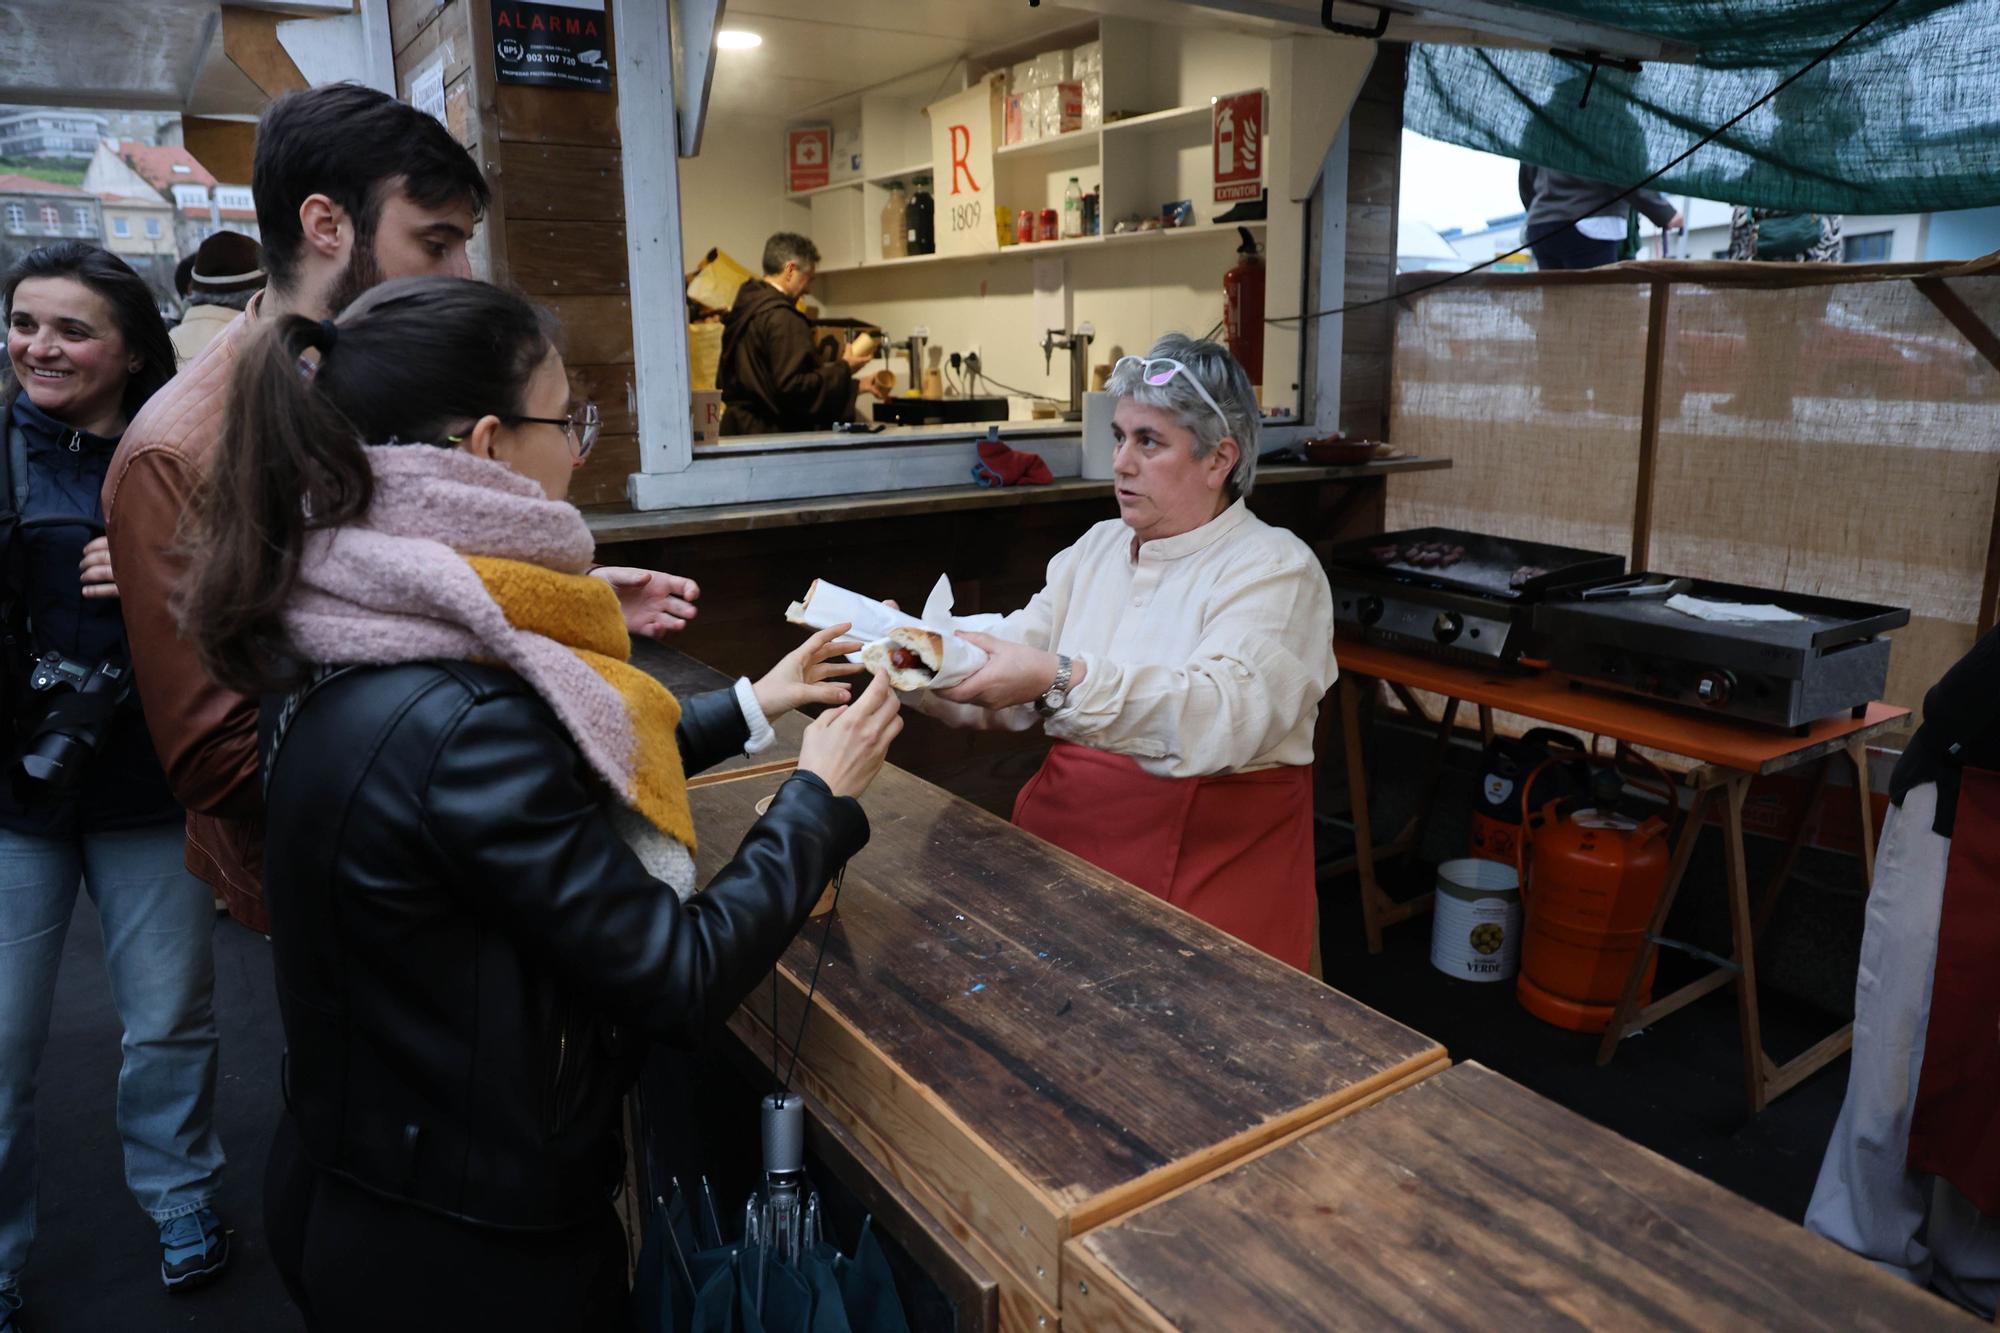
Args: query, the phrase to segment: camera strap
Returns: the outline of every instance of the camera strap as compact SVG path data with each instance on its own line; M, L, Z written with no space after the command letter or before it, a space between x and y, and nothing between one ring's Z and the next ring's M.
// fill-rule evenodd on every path
M7 479L6 491L12 496L14 513L18 517L24 514L28 495L28 472L26 458L26 441L20 426L14 421L9 413L8 446L6 453Z
M260 710L260 742L262 786L267 793L277 757L292 724L308 699L325 683L356 668L352 664L341 666L320 666L298 688L279 698L267 696Z

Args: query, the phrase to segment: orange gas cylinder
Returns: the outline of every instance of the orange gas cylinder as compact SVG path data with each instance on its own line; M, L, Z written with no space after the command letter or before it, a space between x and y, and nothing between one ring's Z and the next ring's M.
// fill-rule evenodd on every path
M1598 1033L1607 1027L1668 875L1668 822L1662 818L1631 819L1611 809L1619 783L1615 774L1606 774L1611 790L1598 786L1598 808L1583 808L1559 817L1557 802L1545 807L1538 826L1530 822L1529 871L1523 890L1525 917L1517 996L1525 1008L1548 1023L1571 1030ZM1654 968L1647 968L1640 1003L1650 1000ZM1670 782L1663 790L1670 810L1678 810Z

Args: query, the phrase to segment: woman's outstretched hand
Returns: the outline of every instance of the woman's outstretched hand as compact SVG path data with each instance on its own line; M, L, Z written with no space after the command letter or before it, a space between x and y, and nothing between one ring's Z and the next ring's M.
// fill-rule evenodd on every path
M859 642L840 638L851 626L842 624L817 632L779 662L752 688L767 719L773 720L805 704L844 705L852 699L852 687L833 679L861 672L861 665L840 660L863 647Z
M903 728L899 701L884 673L875 673L871 682L854 704L828 710L806 728L797 767L822 779L834 795L858 797L865 792L884 764L889 745Z

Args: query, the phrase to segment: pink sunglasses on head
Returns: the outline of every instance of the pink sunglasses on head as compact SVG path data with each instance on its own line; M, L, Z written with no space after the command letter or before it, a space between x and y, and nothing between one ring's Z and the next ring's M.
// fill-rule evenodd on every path
M1232 434L1234 429L1225 413L1191 370L1181 362L1170 358L1145 358L1129 355L1121 358L1114 367L1114 373L1128 363L1139 364L1144 382L1151 387L1163 387L1178 374L1184 376L1206 404L1214 411L1223 425L1225 434Z

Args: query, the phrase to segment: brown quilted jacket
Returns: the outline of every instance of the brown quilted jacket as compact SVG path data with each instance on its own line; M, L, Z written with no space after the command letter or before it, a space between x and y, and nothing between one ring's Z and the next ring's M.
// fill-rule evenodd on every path
M190 644L181 637L170 605L173 590L188 564L178 542L182 515L221 438L236 350L252 331L261 295L192 362L150 400L127 429L110 465L102 495L109 539L138 688L155 746L175 795L188 810L185 865L219 893L234 918L261 933L269 933L261 882L263 799L257 749L258 701L215 684L202 669Z

